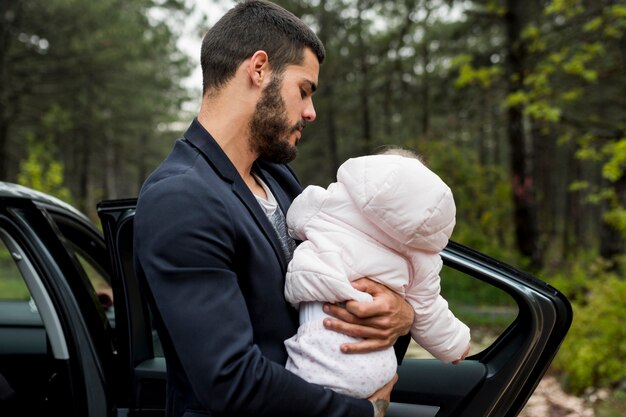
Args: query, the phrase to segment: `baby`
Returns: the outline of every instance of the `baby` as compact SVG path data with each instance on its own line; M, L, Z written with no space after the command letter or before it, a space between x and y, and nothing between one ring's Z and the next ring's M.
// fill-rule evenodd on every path
M393 348L364 354L343 354L338 347L344 343L355 343L358 339L323 328L323 319L328 316L321 310L324 302L340 303L349 300L372 301L371 295L352 288L351 281L366 277L385 285L403 296L414 309L415 317L411 332L412 338L435 357L445 362L457 362L465 358L469 349L470 329L454 316L440 292L440 273L442 262L439 253L447 244L455 224L455 205L450 188L415 155L401 148L380 154L349 159L338 169L337 180L326 189L310 185L293 202L287 214L289 233L293 238L303 241L296 249L288 268L285 287L285 298L300 311L300 326L296 335L284 342L288 353L287 369L308 381L353 397L366 398L392 379L397 369L397 361Z

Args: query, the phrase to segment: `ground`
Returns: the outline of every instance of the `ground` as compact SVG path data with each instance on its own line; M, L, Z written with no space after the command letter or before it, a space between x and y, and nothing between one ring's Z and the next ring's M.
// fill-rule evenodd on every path
M596 417L594 412L588 402L581 398L565 393L555 377L548 375L542 379L523 410L518 417Z
M561 387L556 377L548 373L540 382L535 391L518 417L604 417L595 414L591 404L607 399L608 393L602 391L582 398L566 393ZM411 342L406 357L429 358L433 357L427 353L414 342ZM480 351L482 347L488 345L493 341L487 340L480 343L475 343L473 347L473 351ZM607 414L607 416L613 416L613 414Z

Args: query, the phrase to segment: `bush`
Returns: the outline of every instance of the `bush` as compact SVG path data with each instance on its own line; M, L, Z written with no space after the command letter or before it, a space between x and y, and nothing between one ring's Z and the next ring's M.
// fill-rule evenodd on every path
M568 286L562 277L556 280L556 288L563 288L565 293L573 300L574 316L572 327L555 361L555 367L564 373L566 385L574 392L580 393L589 387L612 387L626 379L626 325L626 281L622 280L617 273L609 271L609 264L601 261L590 264L585 275L585 269L578 266L572 269L575 273L570 278Z

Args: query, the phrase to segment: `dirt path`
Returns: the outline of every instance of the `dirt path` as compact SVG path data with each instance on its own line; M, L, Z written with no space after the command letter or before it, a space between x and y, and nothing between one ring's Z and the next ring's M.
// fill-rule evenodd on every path
M565 393L561 388L557 380L552 376L546 376L540 383L522 411L518 417L595 417L593 409L587 405L583 399Z

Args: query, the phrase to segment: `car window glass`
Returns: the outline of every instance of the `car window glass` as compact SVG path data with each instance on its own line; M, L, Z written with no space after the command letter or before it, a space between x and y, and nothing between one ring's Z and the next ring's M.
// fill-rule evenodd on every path
M111 286L107 280L96 266L81 253L81 251L74 248L74 254L78 260L81 267L91 283L110 322L114 323L113 292Z
M66 249L76 260L76 266L83 275L87 277L94 292L101 304L110 324L114 327L115 321L115 315L113 293L105 263L108 259L103 242L96 239L94 232L77 222L60 214L52 212L51 215L64 238L63 242Z
M444 265L440 274L441 278L441 294L448 303L449 307L453 314L470 328L471 336L471 345L470 356L479 353L488 347L511 325L518 315L518 306L514 299L507 293L498 288L470 276L462 272ZM419 346L416 342L412 341L406 356L417 358L434 358L431 354Z
M9 250L2 239L0 239L0 300L7 301L28 301L30 297L28 289L15 262L13 254Z

